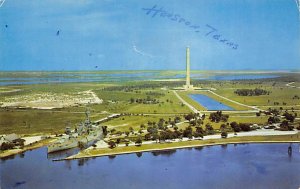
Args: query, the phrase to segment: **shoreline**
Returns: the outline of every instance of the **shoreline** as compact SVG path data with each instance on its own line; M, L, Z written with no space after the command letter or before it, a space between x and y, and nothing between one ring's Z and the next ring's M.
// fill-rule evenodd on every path
M3 158L10 157L8 156L13 156L19 154L20 154L29 150L33 150L39 148L40 148L47 145L53 141L54 140L56 139L44 139L46 140L42 140L36 143L32 143L34 144L24 146L24 148L22 149L17 149L7 150L3 152L0 153L0 159Z
M296 140L289 140L272 139L272 136L264 136L266 137L270 139L271 140L251 140L251 137L235 137L235 139L240 139L240 141L234 141L229 139L226 141L228 139L223 139L224 141L217 141L221 139L212 139L204 141L203 140L195 141L187 141L187 143L192 143L185 145L181 145L177 143L177 146L168 146L168 144L172 144L173 143L153 144L156 145L165 145L165 147L158 148L138 149L142 147L133 146L137 149L132 150L129 149L131 148L121 147L117 150L121 150L122 151L114 152L108 152L91 154L90 152L93 152L93 150L86 151L81 152L77 154L61 159L54 159L53 161L75 160L77 159L90 158L109 156L123 155L142 152L147 152L164 151L169 150L199 147L215 146L219 145L238 144L245 144L266 143L299 143L300 145L300 138ZM295 134L297 135L290 135L288 136L292 138L292 136L297 136L299 137L299 135ZM147 144L141 146L143 146L144 147L148 145ZM108 150L112 150L114 149L110 149Z
M183 146L173 147L168 148L154 149L140 150L127 152L113 153L109 153L96 155L92 155L76 157L71 156L63 159L55 159L52 161L57 161L72 160L88 158L100 157L109 156L123 155L136 153L143 152L151 152L162 151L173 150L190 148L201 147L206 147L222 145L239 144L249 144L262 143L260 144L269 143L300 143L300 141L251 141L247 142L231 142L225 143L227 142L221 143L214 143L198 145Z

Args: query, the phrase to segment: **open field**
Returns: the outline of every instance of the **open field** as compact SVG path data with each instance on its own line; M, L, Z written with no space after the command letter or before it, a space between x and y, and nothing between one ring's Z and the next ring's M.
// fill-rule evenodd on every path
M89 104L101 104L103 100L98 98L95 94L95 93L90 90L86 91L84 91L67 95L68 94L57 94L49 92L50 93L41 93L29 95L20 95L12 97L8 97L3 99L1 107L23 107L41 109L48 109L61 108L65 107L82 105Z
M225 88L219 89L215 92L238 102L252 106L272 106L276 104L276 102L278 102L280 106L284 107L286 105L290 106L291 105L295 105L300 104L300 99L292 99L297 95L299 96L300 89L291 88L284 86L280 87L264 86L262 88L268 91L270 91L270 95L252 96L239 96L233 92L237 89L233 88ZM248 88L253 89L258 86L253 86ZM245 86L242 88L246 88Z
M58 111L58 112L50 110L34 110L30 109L26 110L21 110L14 109L10 110L0 110L0 133L3 134L17 133L20 134L37 134L46 133L51 134L64 132L66 125L74 126L85 119L85 115L84 112L66 112ZM97 120L107 116L104 114L94 114L91 120Z
M182 87L185 71L145 71L140 75L140 71L66 72L0 72L0 78L20 79L33 77L39 79L61 74L76 79L89 74L93 77L97 77L110 78L112 73L117 76L129 74L135 74L139 77L175 78L183 81L155 81L155 79L147 81L139 80L132 81L128 80L113 81L93 82L35 84L27 85L9 85L0 87L0 105L38 107L52 107L52 110L24 109L19 109L7 107L2 107L0 113L0 134L4 134L16 132L21 134L62 132L68 122L72 127L84 119L84 113L88 108L91 112L92 120L98 120L111 114L116 113L139 114L150 114L141 116L131 115L123 116L105 123L103 123L122 131L128 130L130 126L137 130L141 124L145 124L149 121L157 121L161 118L168 119L169 117L173 119L175 115L188 114L191 110L179 100L171 90L176 87ZM296 81L292 84L298 87L299 81L299 74L293 73L278 73L253 71L253 74L274 74L283 77L270 79L226 81L216 80L191 80L196 87L211 88L217 89L215 93L230 99L246 105L253 106L266 110L269 108L280 108L292 110L292 107L296 111L300 110L300 99L294 97L299 95L299 89L286 86L286 84ZM228 122L234 121L244 123L249 123L266 124L268 116L264 116L256 117L254 112L245 112L253 109L231 102L209 92L205 91L195 91L191 92L181 91L176 92L187 102L199 110L205 111L206 109L186 95L190 93L198 93L207 95L212 98L234 108L234 109L244 111L243 113L235 112L231 113ZM270 91L270 95L252 96L239 96L233 92L237 89L254 89L259 88ZM192 74L200 74L200 76L205 78L217 75L225 76L234 73L221 71L212 72L206 71L192 71ZM219 129L221 123L211 123L215 129ZM209 122L207 117L204 122L204 125ZM241 71L236 73L242 74L246 72ZM151 102L155 98L155 103ZM208 118L210 113L206 113Z
M162 118L165 120L167 120L170 118L174 118L174 115L166 116L168 115L132 115L130 116L122 116L118 118L114 119L111 120L105 123L104 125L108 126L109 129L114 128L119 131L128 131L129 129L129 127L131 127L135 130L139 130L140 129L140 125L143 124L146 126L147 126L148 121L155 122L157 123L161 117Z

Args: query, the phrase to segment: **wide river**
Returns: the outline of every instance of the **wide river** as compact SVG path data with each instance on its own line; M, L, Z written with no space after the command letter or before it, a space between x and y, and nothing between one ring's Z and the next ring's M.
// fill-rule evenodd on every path
M300 187L300 161L299 144L292 144L293 151L292 155L288 155L287 151L290 144L283 143L281 144L260 144L228 145L198 148L183 149L161 153L155 152L149 152L141 154L136 154L122 155L114 157L103 157L91 159L54 162L47 158L46 149L43 148L27 152L21 156L19 155L14 158L0 161L1 185L0 189L20 188L33 189L51 189L55 188L82 189L98 188L109 189L121 189L134 188L139 189L168 188L172 189L207 188L211 189L216 188L231 188L244 189L253 188L257 189L262 188L283 189L294 188L296 189Z

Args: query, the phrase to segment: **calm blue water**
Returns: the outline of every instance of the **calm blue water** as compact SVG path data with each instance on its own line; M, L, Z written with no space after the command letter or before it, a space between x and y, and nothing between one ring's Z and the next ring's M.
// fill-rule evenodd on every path
M209 97L205 95L199 94L189 94L188 96L190 97L204 107L208 110L234 110L233 108L226 105Z
M275 78L280 77L276 75L258 74L233 74L219 75L215 75L207 77L204 76L206 75L200 74L191 74L191 78L197 80L245 80L262 79ZM170 77L175 78L184 78L187 76L184 74L178 74L174 76L170 76Z
M0 162L1 186L4 189L16 188L25 189L51 189L55 188L82 189L104 188L115 189L142 189L164 188L177 189L221 188L244 189L260 189L270 188L274 189L293 188L300 188L300 161L299 144L293 144L293 154L289 157L287 150L289 144L284 143L282 144L258 144L232 145L208 147L193 149L185 149L163 153L150 153L123 155L117 156L113 158L104 157L92 159L54 162L47 159L46 148L26 152L24 157L18 157Z
M43 77L34 76L30 77L6 77L0 78L0 86L11 85L28 85L33 84L56 83L66 83L89 82L97 82L101 81L105 82L110 81L120 81L143 80L149 80L153 78L156 73L154 72L139 72L137 73L114 73L104 74L98 73L100 74L90 73L59 73L61 74L53 73L45 74L45 76Z
M272 75L252 75L248 74L242 75L238 74L240 75L217 75L209 77L208 79L213 80L248 80L257 79L261 79L276 78L280 76Z
M55 83L64 83L87 82L105 82L118 81L145 80L164 79L181 78L185 78L185 74L180 74L168 76L160 75L160 72L146 72L124 73L120 72L120 73L77 73L50 73L44 72L42 77L38 75L30 75L27 77L4 77L0 78L0 86L11 85L27 85L32 84ZM203 77L203 75L199 74L191 74L191 78L197 80L230 80L251 79L255 79L274 78L279 76L271 75L217 75L211 76L207 78Z

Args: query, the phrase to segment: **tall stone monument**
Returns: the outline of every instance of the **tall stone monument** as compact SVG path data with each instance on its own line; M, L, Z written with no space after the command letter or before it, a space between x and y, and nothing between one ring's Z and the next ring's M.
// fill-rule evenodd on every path
M193 85L190 84L190 50L188 46L186 49L186 85L185 85L182 87L186 90L193 90Z

